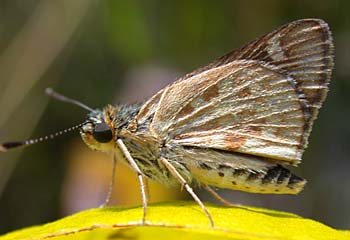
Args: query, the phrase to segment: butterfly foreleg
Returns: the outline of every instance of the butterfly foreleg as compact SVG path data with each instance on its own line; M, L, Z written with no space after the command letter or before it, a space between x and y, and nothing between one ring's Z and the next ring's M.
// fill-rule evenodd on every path
M144 225L146 221L147 201L147 196L146 192L147 192L145 183L144 178L140 169L131 155L124 143L121 139L117 139L117 143L122 152L132 168L136 173L138 178L140 187L142 200L143 208L143 217L142 222Z

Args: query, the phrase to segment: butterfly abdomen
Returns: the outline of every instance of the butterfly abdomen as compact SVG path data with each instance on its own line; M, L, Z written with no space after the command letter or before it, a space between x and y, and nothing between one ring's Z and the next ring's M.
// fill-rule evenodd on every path
M194 176L199 182L214 186L221 188L226 188L230 189L256 193L277 194L296 194L301 191L306 183L306 180L293 174L287 169L279 165L272 166L265 171L257 172L253 170L243 169L234 169L228 166L222 165L213 168L207 164L200 164L198 169L193 171Z

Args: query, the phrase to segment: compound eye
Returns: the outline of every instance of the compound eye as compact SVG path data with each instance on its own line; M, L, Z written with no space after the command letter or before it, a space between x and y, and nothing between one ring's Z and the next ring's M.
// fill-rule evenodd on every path
M97 141L101 143L106 143L111 141L113 137L113 135L112 131L109 127L105 122L103 122L95 125L93 132L93 136L95 139Z

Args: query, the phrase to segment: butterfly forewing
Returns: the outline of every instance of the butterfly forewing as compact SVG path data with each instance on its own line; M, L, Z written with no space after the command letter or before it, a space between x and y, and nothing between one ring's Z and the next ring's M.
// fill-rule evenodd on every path
M304 94L307 101L307 106L304 110L310 119L305 122L305 131L303 142L303 148L307 147L307 140L310 133L313 121L317 117L318 111L325 99L334 63L333 57L334 51L333 40L328 25L323 20L317 19L302 19L285 25L268 34L249 43L238 49L234 50L209 64L190 73L179 80L184 80L206 70L240 59L255 60L264 62L276 66L276 70L293 78L296 84L296 91Z
M151 129L160 136L169 140L173 144L218 149L235 152L239 152L281 160L294 164L299 162L306 146L313 120L317 117L317 112L325 98L333 64L333 48L331 36L327 24L321 20L307 19L290 23L224 56L208 65L188 74L165 89L158 98L159 102L151 104L156 108L151 125Z

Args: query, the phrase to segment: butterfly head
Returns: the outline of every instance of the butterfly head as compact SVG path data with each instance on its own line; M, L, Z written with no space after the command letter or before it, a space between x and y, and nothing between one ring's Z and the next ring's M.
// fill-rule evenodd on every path
M114 106L109 105L103 110L95 110L89 113L86 121L80 128L80 133L83 140L88 146L94 150L102 151L105 152L109 152L113 150L116 136L116 130L114 125L115 113L116 112Z

